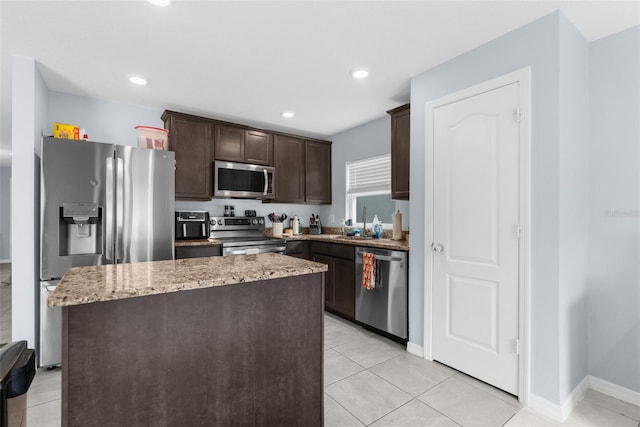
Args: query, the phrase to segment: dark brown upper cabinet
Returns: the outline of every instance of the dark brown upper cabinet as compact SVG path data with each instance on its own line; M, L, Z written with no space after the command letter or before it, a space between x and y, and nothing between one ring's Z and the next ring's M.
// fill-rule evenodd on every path
M176 199L191 200L210 200L213 196L213 160L220 160L271 166L276 167L276 199L263 202L323 204L331 204L331 142L249 128L241 125L167 110L163 113L162 118L169 133L169 149L175 152L176 162L175 188Z
M331 204L331 143L327 141L311 140L285 135L276 134L274 138L274 162L276 170L276 196L274 202L287 203Z
M209 200L212 196L212 174L213 144L212 140L213 130L213 122L208 119L166 110L162 116L165 128L169 131L169 150L174 151L176 164L175 177L175 195L177 199L202 200Z
M410 103L388 111L387 112L391 117L391 155L392 183L391 198L398 200L409 200L410 160Z
M273 139L272 134L265 132L233 126L216 124L215 129L215 160L222 160L271 166L273 165Z
M284 135L275 135L274 142L274 163L276 171L276 191L275 202L290 203L304 203L305 199L305 142L303 139Z
M305 200L308 203L319 204L331 204L331 143L322 141L307 140L305 144Z

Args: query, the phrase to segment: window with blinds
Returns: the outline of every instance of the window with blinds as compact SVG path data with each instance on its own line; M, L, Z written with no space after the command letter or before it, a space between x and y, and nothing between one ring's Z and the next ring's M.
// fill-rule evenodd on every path
M378 156L346 163L347 179L347 194L371 192L390 192L391 186L391 157L389 153L385 155Z
M363 211L366 206L368 229L375 215L384 224L391 224L396 202L391 199L391 158L389 154L359 160L346 163L346 218L350 218L355 223L361 226L363 221Z

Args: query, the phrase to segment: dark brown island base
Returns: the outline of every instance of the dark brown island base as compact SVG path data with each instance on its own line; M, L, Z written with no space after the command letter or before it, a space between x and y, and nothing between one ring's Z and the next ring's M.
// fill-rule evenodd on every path
M261 254L244 256L199 258L69 269L48 302L50 306L63 306L62 400L62 426L322 426L323 422L323 290L325 265L282 255Z

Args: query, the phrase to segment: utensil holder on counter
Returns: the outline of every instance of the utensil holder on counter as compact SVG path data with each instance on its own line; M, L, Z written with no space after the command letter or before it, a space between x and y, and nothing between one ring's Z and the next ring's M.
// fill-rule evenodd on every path
M283 230L283 226L282 222L276 222L272 223L272 236L275 237L282 237Z

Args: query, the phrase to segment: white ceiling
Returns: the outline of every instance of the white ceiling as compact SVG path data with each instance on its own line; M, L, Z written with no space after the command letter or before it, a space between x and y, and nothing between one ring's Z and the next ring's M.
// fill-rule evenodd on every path
M410 78L458 55L560 8L590 42L640 23L640 1L420 1L198 1L176 0L168 8L158 8L144 1L0 1L1 69L1 114L0 147L10 147L10 55L20 55L36 59L48 89L165 110L165 108L315 136L325 137L385 115L385 111L409 101ZM370 77L362 82L351 79L349 71L358 66L370 69ZM131 74L144 75L150 83L136 88L127 81ZM286 120L279 115L284 110L296 111L295 118Z

